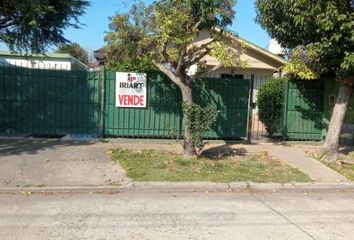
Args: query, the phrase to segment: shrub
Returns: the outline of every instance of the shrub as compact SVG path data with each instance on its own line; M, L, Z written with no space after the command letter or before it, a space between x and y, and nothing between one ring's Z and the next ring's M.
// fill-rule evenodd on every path
M284 91L286 79L282 78L273 78L266 81L260 88L258 92L257 99L257 103L259 111L258 114L260 121L262 121L270 137L273 137L282 133L283 127L283 113Z
M212 125L216 122L218 116L218 112L213 106L209 105L205 107L202 107L196 104L189 105L183 104L183 112L186 117L186 125L189 125L191 132L191 138L193 146L194 146L200 150L204 147L203 137L206 132L211 129Z

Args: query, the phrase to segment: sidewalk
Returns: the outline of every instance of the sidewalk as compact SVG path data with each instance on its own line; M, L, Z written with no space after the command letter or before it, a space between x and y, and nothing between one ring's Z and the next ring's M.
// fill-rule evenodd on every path
M21 189L78 189L118 189L118 187L127 189L144 183L136 183L126 184L132 181L125 176L125 172L117 163L110 160L106 152L113 148L131 148L164 150L174 153L179 153L183 150L180 145L172 142L167 144L142 141L137 140L133 141L106 143L94 142L96 143L54 140L25 139L21 140L10 140L0 139L0 189L16 190ZM302 187L306 185L311 188L338 186L354 186L348 179L320 163L320 162L305 155L304 150L300 145L292 146L285 146L270 144L227 144L220 142L207 145L207 149L224 153L228 151L234 151L249 154L254 154L267 151L270 155L282 160L293 167L305 173L318 184L311 183L300 185L296 183L282 184L273 183L259 184L245 182L239 183L217 184L205 182L199 183L191 182L187 183L163 183L165 188L177 186L181 184L187 189L189 184L191 189L196 187L200 189L218 189L221 185L223 190L258 188L262 189L292 187ZM150 183L155 186L162 187L159 183Z
M128 181L125 177L125 172L120 166L109 159L105 150L100 143L91 143L80 141L67 141L48 139L34 139L12 140L0 139L0 188L40 187L65 186L86 186L109 185L117 185L126 183Z
M313 180L317 182L333 183L336 182L351 182L347 178L335 171L326 166L319 161L310 157L306 156L303 150L295 147L281 146L268 146L268 153L273 156L282 160L291 166L298 169L306 174Z

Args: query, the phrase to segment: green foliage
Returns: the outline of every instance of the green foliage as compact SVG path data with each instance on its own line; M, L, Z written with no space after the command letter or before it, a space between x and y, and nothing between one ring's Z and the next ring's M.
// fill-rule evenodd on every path
M284 73L289 74L304 80L312 80L316 79L320 76L310 68L304 59L307 58L314 59L318 56L310 49L305 50L301 47L296 47L292 52L290 61L286 63L285 67L283 69ZM302 56L305 55L306 57Z
M231 24L234 18L234 10L235 0L205 0L201 1L191 0L158 0L146 7L142 1L135 2L129 12L116 14L111 20L110 29L105 39L107 44L106 51L106 60L111 69L118 69L122 66L139 63L143 59L146 64L151 63L160 71L167 75L180 89L186 101L193 98L191 89L193 80L208 71L205 64L201 64L201 60L208 55L213 55L228 67L239 67L239 60L240 52L231 51L224 43L223 34L227 26ZM189 133L184 136L186 142L185 147L203 147L202 136L216 118L210 107L204 109L192 103L191 107L185 108L186 114L190 116L185 124L185 128L190 130L193 139L189 139ZM199 34L203 30L207 30L210 38L202 44L195 44ZM197 70L193 77L188 74L190 68L195 65L202 67L203 71ZM194 142L193 146L187 146L190 142Z
M270 137L272 137L275 135L281 134L283 129L283 115L284 89L286 80L282 78L273 78L266 81L260 88L258 92L257 99L257 105L259 110L258 114L259 118L264 124L267 131Z
M110 32L104 37L107 44L105 48L105 58L107 69L117 71L135 71L148 72L157 70L145 54L149 47L147 44L148 36L152 34L151 30L151 26L153 23L152 8L146 8L143 2L138 2L132 6L128 13L119 13L115 16L111 18L111 22L109 26ZM150 41L149 44L153 44Z
M112 57L111 59L107 64L106 66L105 66L107 70L111 71L122 72L153 72L157 71L157 69L147 58L143 58L129 59L119 60L117 63Z
M217 59L221 62L223 63L224 67L228 68L231 67L247 68L249 65L248 61L244 60L241 60L240 55L242 51L241 50L237 52L231 48L229 47L224 43L220 41L212 44L211 43L210 49L211 47L210 56L211 56ZM235 45L237 44L236 42Z
M69 44L61 44L57 50L55 51L58 53L67 53L71 55L73 57L77 59L83 63L86 64L89 62L88 52L77 43L71 43Z
M183 112L185 119L185 124L191 131L191 135L192 144L200 150L204 147L203 136L211 127L215 122L218 116L218 112L213 106L209 105L205 107L200 106L192 103L192 105L184 103L183 106Z
M354 61L350 61L354 47L354 4L352 0L320 0L316 1L310 0L257 0L257 20L268 32L272 38L276 38L282 46L291 49L301 47L303 51L299 56L296 52L294 60L288 68L292 74L297 72L301 73L295 75L309 78L309 70L318 75L335 75L339 80L343 74L347 77L347 84L354 85L354 79L353 73L354 65ZM302 76L301 72L305 72L304 76Z
M84 13L84 9L90 4L87 0L77 0L73 1L61 0L44 0L26 1L2 0L0 6L0 42L3 42L8 45L11 50L28 51L38 53L43 52L50 46L69 42L64 36L63 30L69 27L79 28L78 17Z
M106 49L106 60L110 69L118 69L120 65L131 65L136 64L140 66L140 61L144 62L143 66L143 70L151 65L164 64L171 66L170 72L177 70L182 74L186 73L189 67L200 62L200 59L211 52L215 47L220 45L213 45L213 43L220 42L220 34L226 26L232 23L234 16L233 8L235 4L235 0L207 0L203 1L187 0L159 0L147 7L142 1L137 1L127 13L119 13L111 18L110 29L105 38L107 44ZM207 29L211 30L210 37L216 40L201 46L192 46L202 29ZM234 52L229 52L228 59L237 59L238 57Z

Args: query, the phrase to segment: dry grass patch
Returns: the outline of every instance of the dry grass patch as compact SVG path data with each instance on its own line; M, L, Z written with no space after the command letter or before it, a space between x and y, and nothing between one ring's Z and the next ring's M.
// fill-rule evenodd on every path
M322 163L334 170L345 176L347 178L352 181L354 181L354 165L350 164L341 164L342 160L344 162L353 162L354 164L354 151L353 151L346 154L340 154L339 158L336 163L331 163L324 160L324 156L317 153L312 152L308 152L307 154L312 157L318 160Z

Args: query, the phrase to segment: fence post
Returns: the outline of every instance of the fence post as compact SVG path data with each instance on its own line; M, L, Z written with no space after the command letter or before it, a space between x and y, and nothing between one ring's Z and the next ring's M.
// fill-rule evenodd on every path
M254 74L251 74L251 78L249 92L248 110L248 114L247 131L247 140L250 144L251 143L252 131L252 124L253 106L253 97L254 79Z
M289 81L290 80L286 81L284 89L284 95L283 112L283 127L282 136L284 142L287 138L287 122L288 106L289 88Z
M103 138L104 136L104 126L105 108L105 71L104 66L101 71L99 71L100 90L100 112L99 127L100 137Z

